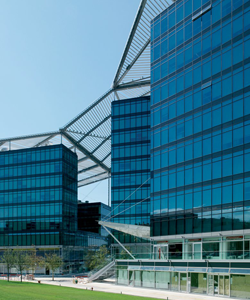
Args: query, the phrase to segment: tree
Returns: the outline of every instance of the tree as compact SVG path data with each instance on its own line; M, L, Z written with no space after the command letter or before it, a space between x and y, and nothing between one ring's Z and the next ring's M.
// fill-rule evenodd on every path
M120 251L119 259L131 259L131 257L123 248L121 252ZM130 252L131 254L131 250L130 247L124 247Z
M94 259L95 254L95 250L90 248L89 249L86 255L85 260L85 265L87 269L91 270L93 269L92 267L92 263Z
M106 260L109 252L108 251L107 247L104 245L100 247L99 250L95 250L93 249L89 250L86 256L85 261L85 265L88 269L92 270L96 268L104 266L106 264Z
M52 281L54 281L54 274L56 269L60 267L63 263L62 258L56 254L55 253L53 254L45 254L45 266L47 266L52 272Z
M27 258L27 253L21 250L17 249L15 249L14 252L14 264L16 268L20 273L21 277L21 283L22 281L22 275L24 270L28 268L26 267L29 266L29 262Z
M97 250L97 257L99 261L100 265L101 264L106 261L107 257L109 253L109 252L106 246L104 245L102 245L99 250L98 252Z
M29 251L26 255L27 263L26 268L27 266L27 270L31 270L32 274L32 279L34 278L34 274L36 270L37 267L40 266L44 265L44 261L43 257L39 256L37 256L36 249L35 247Z
M15 261L15 257L14 252L12 249L7 249L6 251L5 249L3 256L1 260L5 265L6 263L7 271L7 276L9 282L9 278L10 270L14 265Z

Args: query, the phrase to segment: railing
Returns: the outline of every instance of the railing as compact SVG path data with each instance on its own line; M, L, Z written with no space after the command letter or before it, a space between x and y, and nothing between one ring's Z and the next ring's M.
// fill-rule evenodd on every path
M158 251L154 253L131 253L137 259L143 259L166 260L220 260L250 260L250 250L237 250L215 251L211 250L207 251L203 250L204 251L194 251L196 252L190 251L168 252ZM115 254L115 259L130 259L132 258L123 254Z
M115 261L114 260L112 261L96 272L94 273L90 276L89 275L88 282L91 282L99 278L106 273L112 269L115 265Z
M102 264L101 264L96 268L92 270L89 272L88 273L88 278L89 278L94 274L95 274L100 270L106 266L111 262L114 260L109 256L110 257L108 257L104 260Z

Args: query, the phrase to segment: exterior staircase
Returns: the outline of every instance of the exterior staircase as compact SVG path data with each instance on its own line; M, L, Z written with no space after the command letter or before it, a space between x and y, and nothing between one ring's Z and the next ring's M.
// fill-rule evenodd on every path
M115 260L114 260L110 262L109 263L99 270L93 273L91 273L88 279L88 282L91 282L97 280L102 280L113 276L114 274L115 276Z

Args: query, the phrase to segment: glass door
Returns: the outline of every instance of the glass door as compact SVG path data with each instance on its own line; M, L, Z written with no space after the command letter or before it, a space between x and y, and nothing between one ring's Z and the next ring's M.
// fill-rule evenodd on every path
M219 295L224 295L224 276L219 276Z
M202 259L202 243L198 242L200 243L193 243L193 259L198 259L196 260Z
M178 277L179 273L177 272L171 272L171 290L174 291L178 291L179 289L179 275Z
M208 295L215 295L226 296L230 296L230 281L229 276L225 275L214 275L208 274L208 284L207 288L208 292Z
M180 273L180 291L183 292L187 292L187 273Z
M229 276L225 275L219 275L219 295L228 296L230 295L230 285Z

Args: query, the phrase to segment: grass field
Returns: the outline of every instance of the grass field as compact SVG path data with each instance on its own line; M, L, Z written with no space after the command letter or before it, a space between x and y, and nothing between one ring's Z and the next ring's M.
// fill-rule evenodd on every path
M56 300L54 299L63 300L112 300L149 300L154 298L148 298L133 296L100 292L66 287L62 287L43 284L30 283L10 282L0 280L0 300Z

